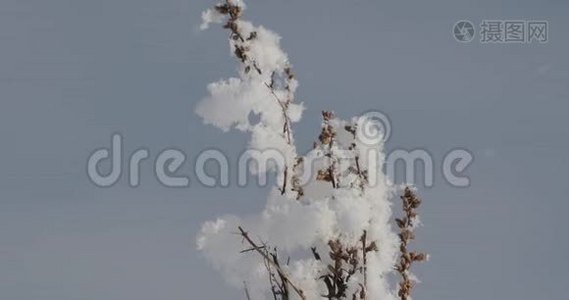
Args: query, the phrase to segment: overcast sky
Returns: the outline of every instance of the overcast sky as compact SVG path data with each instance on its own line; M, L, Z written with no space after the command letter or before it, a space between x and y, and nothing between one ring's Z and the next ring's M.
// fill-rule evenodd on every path
M13 300L242 299L242 291L225 287L223 280L195 250L195 236L201 223L226 213L255 213L263 207L267 189L235 186L235 176L229 188L206 188L193 178L190 188L166 188L154 178L152 164L160 151L174 146L189 156L180 173L191 174L191 163L202 149L217 148L234 157L246 148L245 134L225 133L203 124L193 111L197 102L207 94L206 84L235 73L236 66L228 51L227 34L218 28L199 33L200 13L214 1L172 0L1 0L0 11L0 298ZM283 47L289 54L299 80L298 97L307 107L303 121L295 126L300 149L308 149L316 138L322 109L332 109L345 118L376 108L389 115L394 129L387 150L422 148L433 154L437 174L433 188L418 186L424 201L418 247L432 254L431 261L416 268L422 282L415 291L416 300L559 299L566 295L569 243L565 229L569 195L567 176L569 145L569 59L569 3L565 1L479 1L249 0L246 17L280 33ZM458 43L451 34L454 23L464 18L472 21L477 29L482 19L548 20L550 40L545 44L481 44L477 38L469 44ZM98 188L87 179L86 170L87 157L97 148L108 147L114 131L123 134L125 156L142 147L150 149L150 159L142 164L140 188L130 188L127 175L111 188ZM470 150L476 158L466 173L472 181L469 188L455 188L443 181L439 170L444 153L458 146Z

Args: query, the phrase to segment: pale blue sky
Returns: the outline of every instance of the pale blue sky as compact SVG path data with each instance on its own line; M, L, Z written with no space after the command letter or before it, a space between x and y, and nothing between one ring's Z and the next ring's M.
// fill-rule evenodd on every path
M130 188L126 177L109 189L98 188L88 181L85 171L86 159L94 149L108 145L113 131L125 136L125 152L147 146L153 158L164 148L175 146L194 158L203 148L218 148L235 157L247 145L244 134L225 134L200 122L192 108L206 93L207 83L232 75L236 68L226 43L227 34L217 28L205 33L197 31L200 13L214 1L167 0L1 0L0 5L0 221L0 298L13 300L216 299L242 299L241 291L224 287L221 276L212 270L194 248L194 238L201 223L222 214L256 212L262 207L266 189L233 187L213 189L194 184L188 189L166 189L152 178L151 163L143 164L141 188ZM423 148L432 152L438 166L445 152L456 146L470 149L476 158L468 173L473 185L464 189L453 188L437 177L433 189L419 188L424 200L419 246L432 254L432 261L416 269L423 282L416 288L416 300L543 299L562 299L566 294L569 242L564 228L569 196L567 180L569 141L567 120L569 109L569 4L565 1L446 1L250 0L247 17L280 33L301 84L297 97L307 105L304 120L296 126L300 148L308 149L318 130L320 110L333 108L343 118L376 108L390 115L394 131L387 148ZM549 20L549 44L533 44L485 45L478 42L458 44L450 34L454 22L465 18L478 23L484 19ZM183 172L191 174L189 162Z

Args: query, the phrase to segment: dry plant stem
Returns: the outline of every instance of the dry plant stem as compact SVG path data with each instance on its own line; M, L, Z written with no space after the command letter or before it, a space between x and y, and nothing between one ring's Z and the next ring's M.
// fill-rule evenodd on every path
M362 243L362 247L363 251L362 250L363 262L363 269L364 283L364 287L367 287L367 250L366 252L367 246L366 247L367 237L367 232L365 229L361 239Z
M265 260L275 268L281 277L282 281L290 285L295 292L301 299L306 300L304 293L297 285L292 282L287 274L280 266L277 261L275 263L275 257L272 257L267 253L261 250L265 248L259 246L251 239L246 231L240 226L238 228L242 237L251 245L251 249L255 251L261 255Z
M318 139L326 157L328 158L330 165L324 170L319 170L317 174L317 180L325 181L330 182L333 188L335 189L339 187L339 177L336 169L337 157L335 157L332 151L336 136L336 132L334 127L330 124L330 120L334 119L334 114L329 111L322 111L323 122L321 132ZM319 144L315 143L315 147Z
M268 276L269 284L271 288L271 292L274 300L278 300L278 295L282 295L282 299L288 299L288 286L285 281L284 283L281 279L280 284L274 273L272 270L270 262L265 259L264 260L264 264L267 271L268 272Z
M351 124L353 125L348 125L343 128L352 135L352 141L348 149L352 152L354 159L354 164L348 169L353 173L357 175L359 182L352 182L352 188L355 183L362 193L365 193L365 188L368 184L368 170L362 169L360 163L360 159L357 147L357 138L356 134L357 130L357 124Z
M364 230L357 244L353 245L345 245L341 239L334 240L330 240L328 244L330 248L329 255L333 263L328 265L328 273L321 277L328 291L323 297L330 299L345 299L349 296L352 299L367 299L367 267L368 253L372 251L378 251L376 242L368 240L367 230ZM353 159L350 166L347 171L357 176L354 182L344 182L347 178L345 173L338 171L338 159L332 150L336 139L337 130L333 125L334 113L327 111L322 112L323 121L321 132L315 147L320 147L329 161L328 167L319 171L317 175L317 180L328 182L332 183L332 188L355 188L364 194L367 184L367 170L362 170L360 166L357 148L356 147L356 125L346 126L344 129L352 134L353 140L348 149L354 154ZM346 295L347 289L347 283L351 280L356 272L363 274L363 281L357 282L360 288L351 295ZM313 247L312 250L313 254L317 260L320 260L320 256Z
M339 239L328 241L329 251L329 257L332 261L327 266L327 272L319 278L326 285L327 293L321 296L328 299L347 299L349 295L351 300L363 300L367 299L367 252L378 251L378 249L375 242L368 243L367 236L367 231L365 230L360 239L361 245L357 244L353 246L347 246ZM357 272L362 273L364 278L363 282L355 282L360 287L350 295L347 294L349 282L357 277L353 277ZM323 261L315 247L311 247L312 254L317 261Z
M347 247L338 239L336 240L332 240L328 243L330 250L329 255L332 263L327 265L328 273L322 276L321 278L324 282L328 291L329 292L322 296L329 299L347 299L348 284L356 272L362 272L363 270L359 256L359 251L366 251L356 246ZM365 286L360 282L358 282L360 289L354 292L351 296L352 299L366 299Z
M404 194L399 197L403 200L402 207L405 216L401 219L395 220L400 230L399 236L400 240L400 260L398 265L396 265L396 269L401 276L401 280L399 284L399 290L398 295L401 300L407 300L411 298L411 295L414 285L410 277L410 270L413 263L426 260L427 255L423 253L413 252L409 252L407 247L409 242L415 239L413 222L416 220L417 214L416 210L421 205L421 200L415 195L411 189L407 187L404 191Z
M241 15L241 7L233 4L231 0L226 0L225 4L220 4L215 7L218 12L228 16L228 22L223 26L231 31L230 39L234 41L234 54L245 66L245 72L249 73L252 68L256 70L259 75L264 74L257 64L254 58L251 59L246 42L253 42L257 37L257 33L253 32L246 38L238 25L238 21ZM264 82L264 84L269 90L278 103L281 108L284 120L283 129L283 134L288 145L292 146L292 137L291 122L288 113L288 106L293 100L290 88L291 82L294 78L290 65L282 70L285 76L284 80L286 84L285 88L288 93L287 101L283 101L276 95L274 84L274 79L275 73L271 74L271 83ZM289 167L287 163L284 169L283 183L281 189L281 194L285 194L286 190L289 173Z
M278 260L276 248L275 247L274 252L269 252L267 245L263 243L263 246L258 247L258 249L253 247L240 252L242 253L260 250L265 253L263 261L268 274L269 287L271 287L271 291L274 300L279 300L279 296L281 297L280 300L289 300L289 287L282 273L278 272L279 278L277 278L271 267L273 264L277 264L280 268L279 260ZM272 258L272 261L268 259L268 257Z
M247 286L246 282L243 282L244 286L244 289L246 297L247 300L251 300L250 294Z

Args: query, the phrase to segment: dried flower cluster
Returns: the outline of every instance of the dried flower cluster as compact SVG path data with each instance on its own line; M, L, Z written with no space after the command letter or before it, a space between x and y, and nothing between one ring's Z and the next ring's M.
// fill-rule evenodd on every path
M367 262L366 258L368 253L374 251L379 251L375 242L367 244L367 232L364 231L359 245L346 247L341 240L332 240L328 242L329 248L329 256L332 262L327 265L328 272L321 277L326 286L327 292L323 297L330 299L367 299L366 294ZM359 289L351 292L351 295L348 294L349 283L353 276L358 273L363 275L363 281L357 282ZM320 255L317 253L315 248L311 248L316 260L320 260Z
M321 147L325 157L327 158L329 164L326 169L318 170L317 177L316 179L323 181L330 182L333 188L337 188L338 186L337 161L333 154L333 148L336 135L335 129L330 122L334 117L334 113L327 111L322 111L323 123L321 132L318 139L320 144L315 143L314 148Z
M402 208L405 215L401 218L396 218L395 221L400 230L399 237L401 242L400 247L401 256L400 254L399 264L395 267L402 279L399 285L399 290L398 295L401 300L405 300L410 299L414 283L410 277L410 271L411 267L414 262L421 262L427 260L427 254L416 252L409 252L407 247L408 247L409 242L415 239L414 231L417 221L417 214L416 210L420 207L421 201L410 188L406 187L404 191L404 194L400 197L402 201Z

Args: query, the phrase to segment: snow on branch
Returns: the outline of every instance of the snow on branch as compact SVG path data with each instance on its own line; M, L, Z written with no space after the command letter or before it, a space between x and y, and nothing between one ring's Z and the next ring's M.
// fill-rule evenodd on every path
M302 104L294 103L294 94L298 85L289 63L287 54L280 49L280 37L274 33L261 26L255 26L251 23L240 19L244 6L242 1L228 0L205 12L202 16L204 22L201 28L207 28L211 22L221 22L225 20L224 28L230 32L229 40L233 55L240 63L240 71L239 78L232 78L219 81L208 86L210 96L199 103L196 112L203 118L206 123L212 124L224 130L228 130L232 127L251 133L250 148L259 150L270 149L278 150L283 156L285 161L283 170L280 169L281 193L295 193L291 190L292 172L290 168L294 163L297 156L291 127L292 123L299 121L304 108ZM258 124L251 124L248 117L252 114L261 116ZM258 170L262 173L269 170Z
M393 229L391 201L397 191L381 169L384 162L383 140L361 136L363 124L360 117L345 121L337 118L332 111L322 111L322 127L313 149L301 156L295 146L292 124L300 120L304 105L295 101L295 92L298 86L287 55L280 47L280 37L272 31L241 19L246 5L241 1L227 0L202 14L204 29L213 23L221 23L229 32L229 46L239 65L238 76L213 83L208 86L209 95L197 105L196 112L204 121L225 131L235 129L250 133L249 148L258 151L252 151L252 157L262 159L263 150L275 150L283 156L283 164L268 164L263 168L257 169L256 173L277 172L277 183L268 196L264 211L242 217L229 215L204 223L197 240L198 247L215 268L221 271L230 283L245 290L247 299L353 299L382 300L409 299L412 285L409 269L412 262L421 260L427 256L406 250L411 236L419 200L406 189L403 196L405 217L396 221L401 231L398 235ZM403 277L398 289L388 280L398 273ZM258 115L258 122L250 122L250 115ZM287 257L286 262L280 261L280 257ZM236 230L241 239L235 238Z

